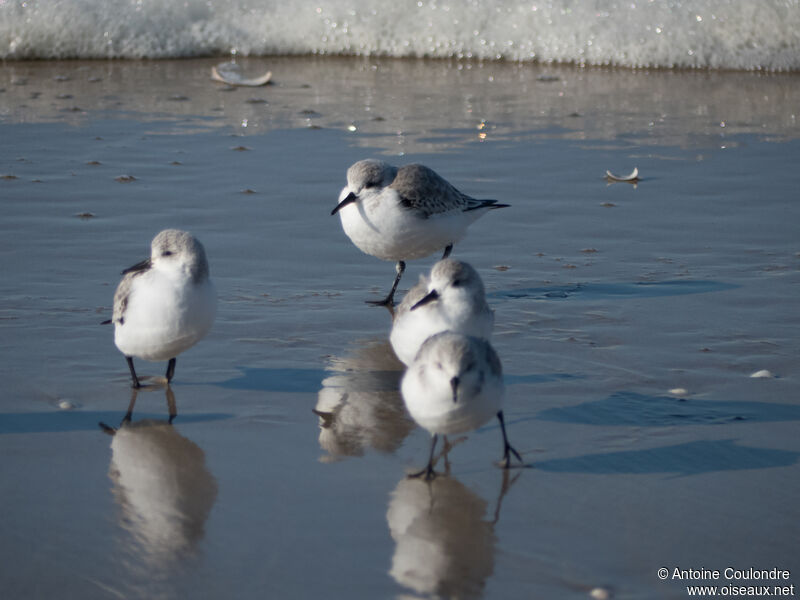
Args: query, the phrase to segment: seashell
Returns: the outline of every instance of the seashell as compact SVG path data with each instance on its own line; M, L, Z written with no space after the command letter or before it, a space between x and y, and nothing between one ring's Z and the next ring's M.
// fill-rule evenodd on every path
M759 370L755 372L750 375L750 378L773 378L774 376L769 370L763 369L764 370Z
M635 167L629 175L625 176L618 176L613 174L607 170L606 173L606 178L611 181L622 182L637 182L639 179L638 168Z
M216 81L222 82L232 86L256 87L266 85L271 79L272 73L269 71L259 77L251 78L245 78L239 65L232 62L227 62L211 67L211 78Z

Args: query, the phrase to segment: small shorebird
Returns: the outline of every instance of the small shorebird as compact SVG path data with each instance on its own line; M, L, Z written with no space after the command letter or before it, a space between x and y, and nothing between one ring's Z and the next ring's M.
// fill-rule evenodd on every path
M450 331L489 340L494 322L494 313L486 303L484 287L480 277L473 267L467 263L448 258L438 262L432 267L429 279L421 277L419 283L407 292L395 313L390 341L397 357L407 366L411 363L425 340L436 333Z
M407 408L413 419L433 435L428 465L410 477L424 476L428 481L436 476L433 466L436 443L440 434L444 436L472 431L485 423L494 415L498 418L503 438L504 450L501 467L510 468L511 455L522 461L520 455L508 442L502 409L504 390L501 362L488 341L450 332L442 332L427 339L401 381L401 392Z
M371 304L393 306L394 293L405 269L405 261L424 257L443 249L443 259L448 257L454 244L463 237L469 225L489 210L510 206L493 200L478 200L462 193L428 167L418 164L396 167L379 160L367 159L355 163L347 170L347 182L331 215L339 213L344 231L354 244L363 252L384 260L396 261L396 276L389 293L382 301L370 301Z
M133 388L140 388L140 383L133 365L133 357L154 361L168 360L166 379L168 384L174 375L176 356L191 347L206 335L213 324L216 308L216 292L209 278L209 269L203 245L189 233L172 228L159 232L151 243L151 257L123 271L123 277L115 293L112 320L104 322L115 324L115 344L125 357L131 373Z

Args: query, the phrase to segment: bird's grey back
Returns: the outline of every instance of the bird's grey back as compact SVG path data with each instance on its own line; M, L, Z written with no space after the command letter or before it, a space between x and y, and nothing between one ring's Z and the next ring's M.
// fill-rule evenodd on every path
M421 164L411 164L399 168L393 182L388 186L397 192L403 205L410 209L418 212L426 218L430 216L455 210L465 210L474 199L462 193L431 169Z

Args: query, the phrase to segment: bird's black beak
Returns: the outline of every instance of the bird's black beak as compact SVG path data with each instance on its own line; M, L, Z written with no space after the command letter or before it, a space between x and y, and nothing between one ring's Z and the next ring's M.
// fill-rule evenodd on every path
M351 192L332 210L331 215L335 215L339 211L347 205L357 201L358 197L352 192Z
M419 307L425 305L438 299L440 294L435 290L433 290L425 296L410 308L410 310L414 310Z
M123 275L128 273L145 271L151 268L152 264L150 259L148 258L122 271Z
M460 382L458 377L454 376L450 381L453 397L453 402L457 404L458 396L458 387Z

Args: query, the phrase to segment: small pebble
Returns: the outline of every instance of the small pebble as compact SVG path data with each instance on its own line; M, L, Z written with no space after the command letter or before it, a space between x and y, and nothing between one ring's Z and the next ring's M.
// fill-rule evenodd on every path
M669 394L676 396L683 396L688 395L689 391L685 388L681 388L680 387L676 388L673 388L668 391Z
M763 369L764 370L759 370L755 372L750 375L750 378L772 378L775 376L769 370Z
M128 183L136 180L135 176L129 175L122 175L115 178L115 181L122 183Z
M58 406L61 410L71 410L75 408L76 408L76 406L72 401L68 400L63 400L59 401Z
M612 598L612 594L610 590L601 587L597 587L592 589L589 595L595 600L609 600Z

